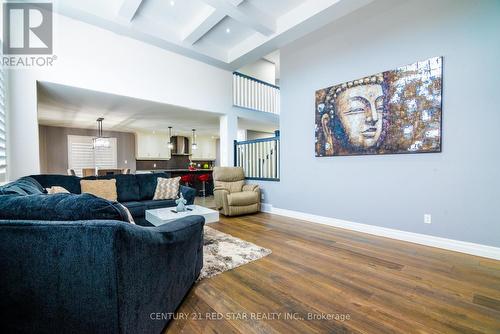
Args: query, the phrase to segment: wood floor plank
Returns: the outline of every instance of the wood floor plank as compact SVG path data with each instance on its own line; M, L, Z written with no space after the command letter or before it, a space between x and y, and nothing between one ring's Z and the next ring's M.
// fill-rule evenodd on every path
M500 312L500 300L477 294L473 296L473 303L484 306L493 310L498 311Z
M307 222L265 213L233 218L222 217L220 222L209 226L221 231L270 249L274 252L262 259L202 281L195 285L177 312L189 315L198 314L199 318L185 317L174 319L167 328L168 333L500 333L500 261L493 260ZM325 319L320 317L330 314L349 314L349 319ZM262 317L242 319L242 315L260 315ZM312 313L317 319L307 319Z

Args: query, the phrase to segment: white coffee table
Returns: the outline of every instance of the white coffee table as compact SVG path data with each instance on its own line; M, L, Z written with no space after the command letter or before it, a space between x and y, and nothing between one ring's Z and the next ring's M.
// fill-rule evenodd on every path
M188 208L193 209L183 212L174 213L176 207L162 208L158 209L146 210L145 215L146 220L156 226L158 226L180 218L195 215L202 215L205 219L205 223L213 223L219 221L219 212L215 210L200 206L196 205L189 205Z

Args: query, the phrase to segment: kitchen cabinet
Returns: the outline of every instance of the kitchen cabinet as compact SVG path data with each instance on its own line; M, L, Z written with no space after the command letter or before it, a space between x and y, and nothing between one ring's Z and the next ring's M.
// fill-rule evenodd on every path
M191 156L191 161L208 160L216 160L216 153L217 149L216 144L216 140L211 137L205 137L197 136L197 146L198 146L196 150L191 150L192 155Z
M168 142L168 135L149 132L137 132L136 135L136 158L139 160L168 160L171 158L171 154L167 144Z

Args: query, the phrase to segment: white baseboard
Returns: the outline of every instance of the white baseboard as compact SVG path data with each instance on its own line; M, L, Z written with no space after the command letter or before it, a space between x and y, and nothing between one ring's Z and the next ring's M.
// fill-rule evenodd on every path
M261 203L261 211L263 212L272 213L272 205L267 203Z
M261 211L274 214L311 222L370 234L428 246L459 252L492 259L500 260L500 248L439 237L387 228L377 226L362 224L334 218L305 213L291 210L276 208L267 203L261 203Z

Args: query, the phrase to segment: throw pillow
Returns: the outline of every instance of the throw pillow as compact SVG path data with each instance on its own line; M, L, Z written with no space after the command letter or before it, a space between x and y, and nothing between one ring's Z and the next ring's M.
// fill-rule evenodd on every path
M127 217L129 223L134 224L135 224L133 217L130 212L129 209L120 203L116 203L116 205L120 207L125 213Z
M180 181L181 177L169 178L164 178L158 177L157 184L153 200L176 199L178 196Z
M71 193L63 187L57 186L53 186L49 188L46 188L48 194L66 193Z
M81 188L81 193L87 193L112 201L117 201L116 179L111 179L109 180L80 180Z

